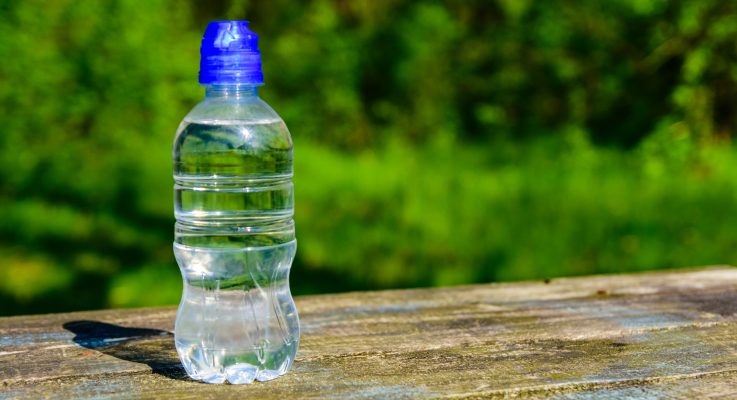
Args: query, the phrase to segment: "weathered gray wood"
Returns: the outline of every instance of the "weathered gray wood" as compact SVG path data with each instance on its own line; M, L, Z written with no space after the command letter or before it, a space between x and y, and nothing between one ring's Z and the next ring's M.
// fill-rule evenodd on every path
M274 381L243 386L202 384L188 380L179 366L171 334L175 312L173 308L117 310L0 318L0 398L203 398L420 398L443 397L470 398L504 397L577 399L582 398L690 398L717 396L737 398L737 269L725 267L698 270L562 279L552 281L314 296L297 298L302 324L302 343L293 371Z

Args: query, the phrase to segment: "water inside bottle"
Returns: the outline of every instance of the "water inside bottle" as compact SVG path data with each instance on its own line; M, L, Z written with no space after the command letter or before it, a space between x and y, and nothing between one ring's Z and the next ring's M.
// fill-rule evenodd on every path
M296 354L299 338L298 316L289 289L289 271L296 248L293 219L292 142L282 120L252 121L246 124L238 121L189 121L184 119L174 144L175 212L176 218L174 251L184 279L184 292L177 315L175 338L177 351L189 377L211 383L244 383L274 379L290 368Z

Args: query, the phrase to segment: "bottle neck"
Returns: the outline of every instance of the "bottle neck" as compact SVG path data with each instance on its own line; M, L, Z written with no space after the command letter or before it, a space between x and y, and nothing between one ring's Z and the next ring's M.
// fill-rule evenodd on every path
M257 86L253 85L230 84L224 85L217 85L214 84L210 85L206 85L205 97L209 99L237 99L258 98L258 93Z

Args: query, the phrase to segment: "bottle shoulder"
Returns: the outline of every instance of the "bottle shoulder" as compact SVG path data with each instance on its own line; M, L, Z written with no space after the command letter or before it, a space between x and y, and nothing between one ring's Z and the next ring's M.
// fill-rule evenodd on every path
M207 163L222 165L245 165L241 158L275 157L289 161L289 165L279 166L279 169L291 169L292 145L291 135L284 122L274 110L259 98L252 98L245 101L226 101L207 98L194 107L190 113L181 122L174 138L173 157L176 162L188 162L194 165L204 162L198 158L216 156L222 158L216 164L209 158Z
M201 141L203 132L219 132L217 136L222 140L232 141L232 145L251 147L259 144L291 149L292 143L290 132L281 117L265 102L256 96L252 98L235 100L229 99L212 99L206 98L195 106L184 118L180 124L175 135L174 142L175 151L186 143L197 143Z
M258 97L246 99L212 99L206 98L195 106L183 119L187 122L222 123L232 122L232 124L248 124L256 122L272 121L284 123L282 119L268 104Z

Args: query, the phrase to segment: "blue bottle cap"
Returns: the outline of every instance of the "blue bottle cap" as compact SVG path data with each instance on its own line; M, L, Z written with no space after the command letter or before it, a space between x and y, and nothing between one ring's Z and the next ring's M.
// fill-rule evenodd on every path
M263 85L264 81L261 65L260 53L258 49L258 35L248 29L248 21L226 21L211 21L204 32L200 51L201 55L199 78L199 84L234 84Z

